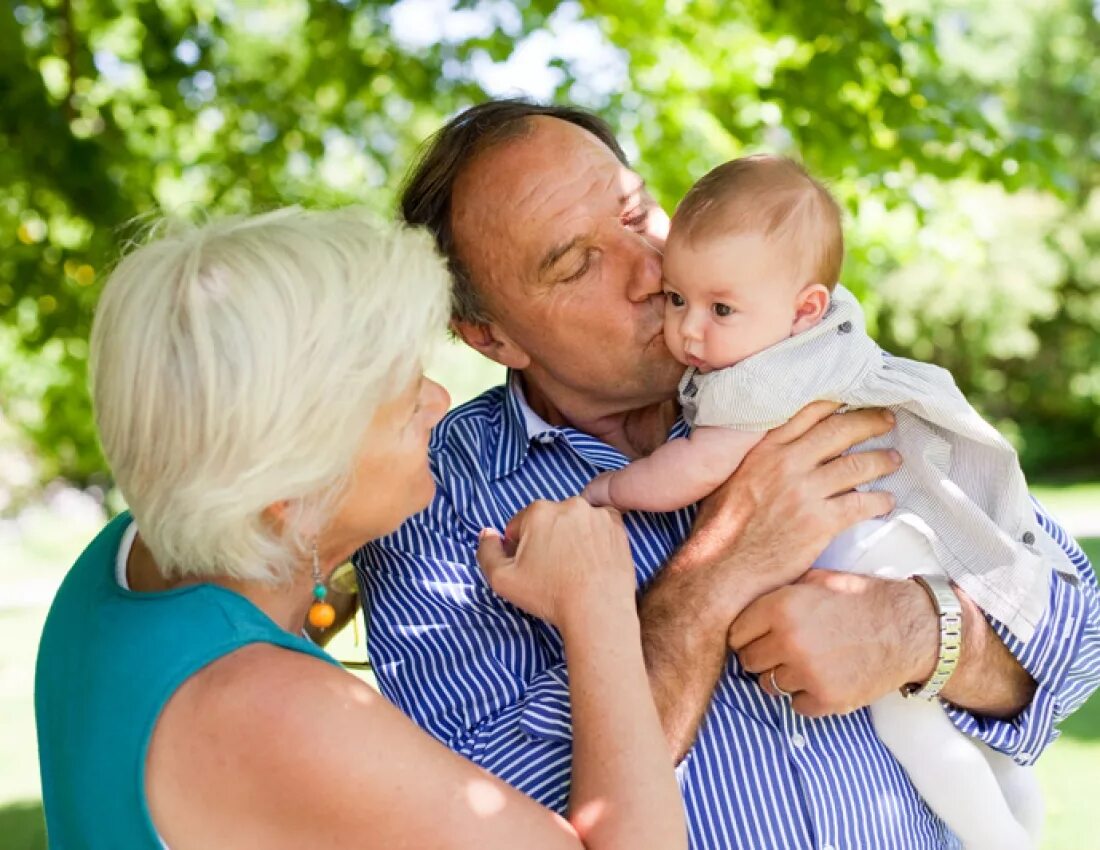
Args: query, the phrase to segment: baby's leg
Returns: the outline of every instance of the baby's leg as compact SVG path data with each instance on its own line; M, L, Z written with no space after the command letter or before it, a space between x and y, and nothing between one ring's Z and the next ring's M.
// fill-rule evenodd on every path
M927 804L962 841L966 850L1033 850L1037 846L1010 809L997 778L978 743L968 738L953 726L938 703L904 698L895 692L877 701L870 707L877 734L898 760Z
M815 561L815 567L891 579L903 579L915 574L943 574L928 538L913 525L908 518L894 517L888 520L875 519L861 522L836 537Z
M1009 807L1016 819L1027 831L1037 847L1040 839L1045 818L1045 809L1041 790L1038 779L1033 769L1019 765L1009 756L987 747L982 747L981 752L986 759L998 782Z

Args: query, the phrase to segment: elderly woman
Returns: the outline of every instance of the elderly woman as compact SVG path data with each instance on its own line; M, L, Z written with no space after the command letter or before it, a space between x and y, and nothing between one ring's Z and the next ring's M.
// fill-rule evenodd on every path
M363 542L392 531L431 500L434 485L425 454L430 430L448 406L446 391L420 375L422 349L446 321L446 268L421 232L377 229L355 211L313 212L292 209L168 234L124 258L105 287L91 339L96 420L106 456L130 509L108 525L76 562L56 597L43 634L37 667L36 704L45 810L51 846L71 848L395 847L426 848L686 848L680 798L643 667L629 548L618 516L579 501L535 504L513 519L505 535L483 531L478 556L486 574L485 594L496 593L561 629L568 654L576 735L571 808L565 821L429 737L301 634L304 621L331 621L324 581Z

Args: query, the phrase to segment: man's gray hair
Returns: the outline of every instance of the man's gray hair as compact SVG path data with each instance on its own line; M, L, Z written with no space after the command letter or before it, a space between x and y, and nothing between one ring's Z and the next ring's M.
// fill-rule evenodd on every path
M452 203L455 181L475 157L497 144L526 135L531 129L530 119L539 116L551 117L574 124L590 132L603 142L625 166L627 159L610 126L596 114L575 107L537 104L520 99L503 99L485 102L459 113L427 140L418 159L406 180L400 199L400 213L408 224L426 226L435 238L438 249L446 259L452 277L451 308L453 320L485 325L490 319L477 285L458 256L452 224Z

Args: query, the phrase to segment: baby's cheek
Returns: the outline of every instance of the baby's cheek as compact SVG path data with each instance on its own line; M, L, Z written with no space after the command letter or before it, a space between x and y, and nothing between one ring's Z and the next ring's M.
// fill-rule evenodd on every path
M664 334L667 340L679 337L678 330L679 325L672 314L672 310L666 307L664 318Z

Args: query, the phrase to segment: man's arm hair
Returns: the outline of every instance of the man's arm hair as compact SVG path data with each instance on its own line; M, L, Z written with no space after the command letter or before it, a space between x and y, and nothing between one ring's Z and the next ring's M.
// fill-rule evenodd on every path
M888 494L852 492L853 488L895 470L900 460L891 452L877 451L840 456L846 449L889 430L894 420L887 411L865 410L834 416L835 404L815 403L763 439L748 455L730 480L704 502L691 535L640 600L643 647L651 685L671 752L678 761L690 750L726 660L728 626L752 600L790 582L806 571L831 539L851 524L889 512L894 502Z

